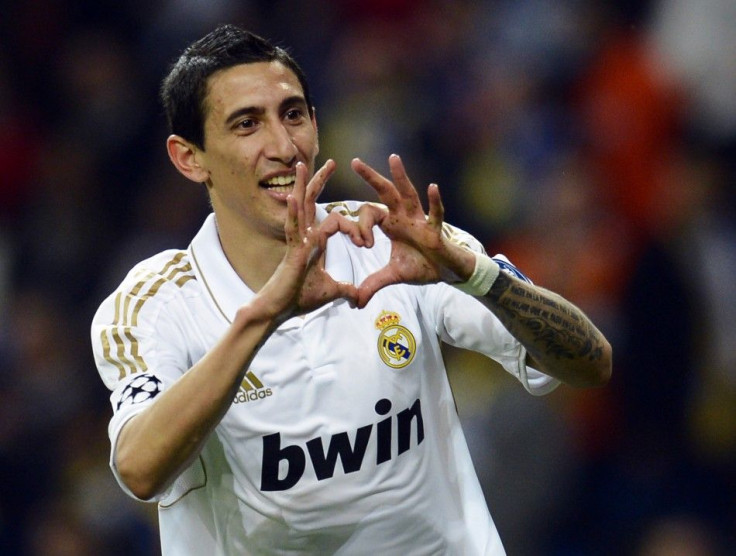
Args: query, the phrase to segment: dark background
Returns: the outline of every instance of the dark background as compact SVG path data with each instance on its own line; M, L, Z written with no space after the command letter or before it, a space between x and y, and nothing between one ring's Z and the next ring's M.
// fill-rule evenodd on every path
M389 153L400 153L417 187L439 182L449 221L475 234L492 253L504 252L537 283L562 294L586 310L614 346L614 374L606 389L578 391L563 386L545 398L534 398L483 358L447 350L447 359L467 437L495 520L510 555L668 554L721 555L736 546L736 261L734 148L736 133L736 4L731 0L617 2L562 0L423 1L417 0L302 1L150 0L79 2L56 0L5 1L0 8L0 553L11 555L158 554L155 509L124 497L107 468L109 402L92 360L88 329L93 312L133 263L167 247L185 248L208 209L204 190L180 177L167 160L157 87L168 65L187 43L224 22L239 23L291 49L310 79L318 115L322 156L335 158L341 168L322 199L371 198L367 187L349 172L349 159L359 155L385 173Z

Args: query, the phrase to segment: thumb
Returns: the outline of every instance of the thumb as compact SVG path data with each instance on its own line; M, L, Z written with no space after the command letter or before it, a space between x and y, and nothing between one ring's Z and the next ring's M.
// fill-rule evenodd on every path
M336 286L336 298L341 298L346 299L349 303L352 308L358 306L359 295L358 288L354 284L347 282L339 281L341 282L335 282Z
M373 296L380 290L385 287L400 282L394 271L388 265L365 278L358 288L357 292L358 294L357 304L358 308L364 308Z

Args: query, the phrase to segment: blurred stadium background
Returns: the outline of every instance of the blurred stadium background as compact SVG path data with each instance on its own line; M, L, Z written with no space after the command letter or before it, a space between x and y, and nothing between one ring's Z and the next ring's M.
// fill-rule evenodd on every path
M400 153L418 187L437 180L443 192L449 221L474 233L492 253L504 252L537 283L562 293L589 313L613 342L615 364L610 387L581 392L564 387L540 400L527 395L483 358L447 350L458 406L492 512L510 555L722 555L736 547L736 301L736 2L729 0L586 1L582 0L242 0L134 0L124 1L4 0L0 20L0 553L7 555L151 555L159 553L154 508L126 499L107 469L109 402L92 360L87 331L93 310L133 263L165 247L186 247L207 209L204 192L177 175L164 153L165 130L157 97L158 80L185 44L223 22L237 22L292 49L310 79L320 125L322 154L336 159L341 169L322 199L367 198L368 189L346 170L357 154L384 171L389 153Z

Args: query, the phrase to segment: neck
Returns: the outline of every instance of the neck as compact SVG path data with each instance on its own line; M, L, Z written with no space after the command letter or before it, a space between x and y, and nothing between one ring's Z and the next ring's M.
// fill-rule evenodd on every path
M232 229L218 219L218 233L223 250L228 260L238 275L249 288L255 292L259 291L271 277L283 258L286 248L285 241L281 238L256 233L239 227Z

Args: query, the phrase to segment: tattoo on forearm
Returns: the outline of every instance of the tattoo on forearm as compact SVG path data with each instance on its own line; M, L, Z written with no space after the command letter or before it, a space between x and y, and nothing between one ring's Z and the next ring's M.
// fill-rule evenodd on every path
M523 283L517 283L501 272L486 296L494 301L495 313L512 334L525 344L533 357L552 356L558 359L569 359L586 358L591 361L599 361L602 357L602 336L578 308L553 294L528 287Z

